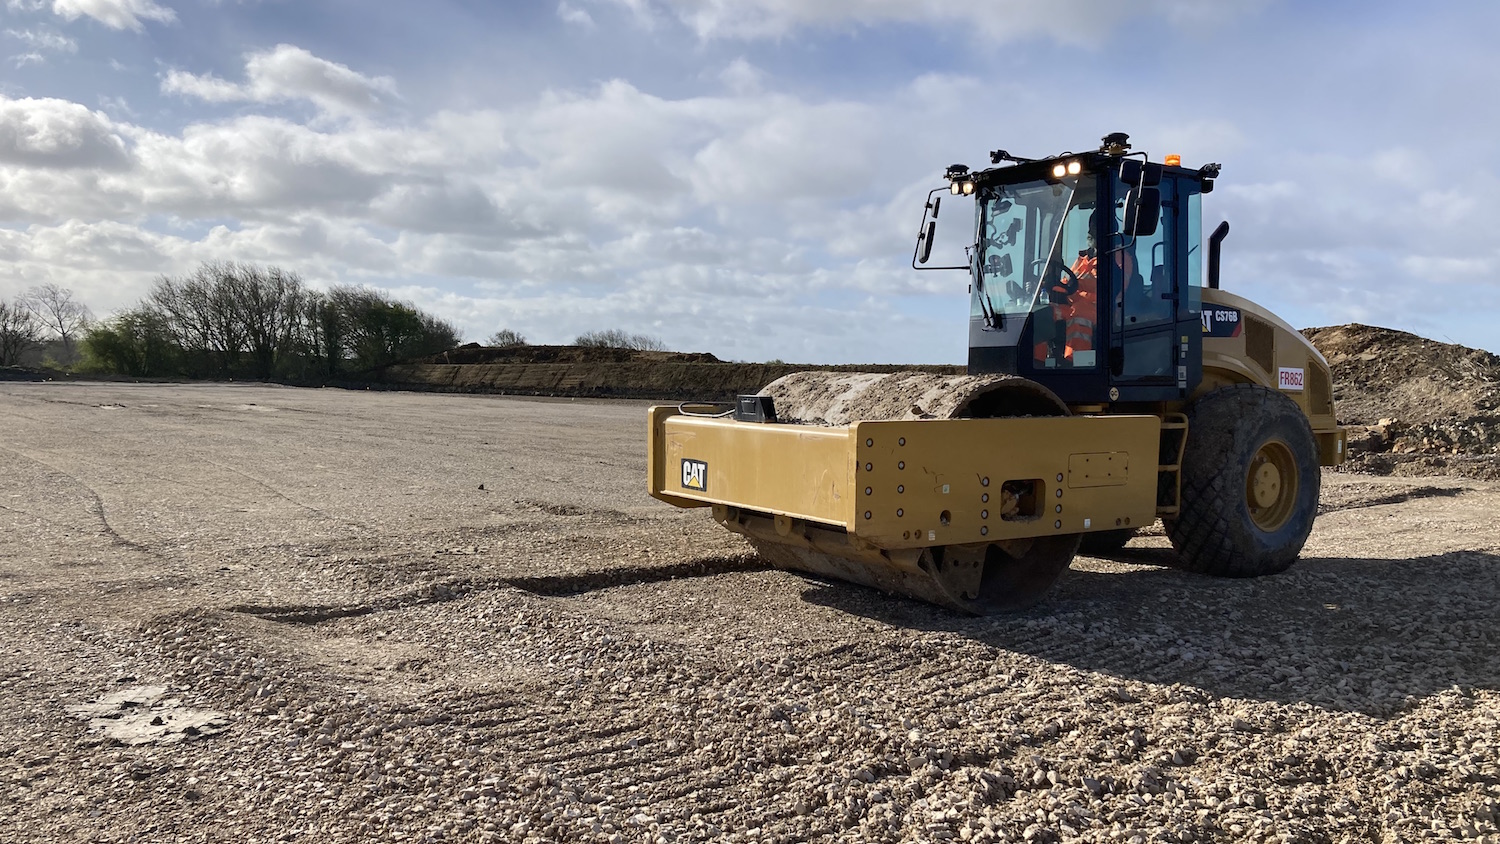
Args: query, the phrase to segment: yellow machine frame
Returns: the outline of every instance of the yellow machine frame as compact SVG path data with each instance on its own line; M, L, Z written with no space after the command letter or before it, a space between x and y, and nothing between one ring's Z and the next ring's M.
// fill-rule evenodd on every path
M659 406L650 409L649 484L652 496L680 507L713 506L740 508L776 517L778 531L790 531L797 521L844 531L880 549L895 550L974 543L1145 526L1156 517L1161 420L1153 415L858 422L839 428L781 424L771 425L685 415L677 407Z

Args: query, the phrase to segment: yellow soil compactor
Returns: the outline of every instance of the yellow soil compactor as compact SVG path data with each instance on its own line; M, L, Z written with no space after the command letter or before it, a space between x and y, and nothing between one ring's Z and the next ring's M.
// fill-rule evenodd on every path
M763 558L777 567L844 579L978 615L1037 602L1080 551L1103 556L1123 548L1133 532L1162 518L1181 569L1242 578L1282 572L1295 562L1311 530L1320 495L1320 466L1343 462L1346 436L1335 420L1330 367L1302 335L1262 307L1219 289L1219 254L1228 223L1203 238L1200 197L1212 190L1220 165L1185 168L1175 156L1153 163L1117 132L1096 151L1030 159L992 151L990 169L949 166L946 186L929 193L913 259L914 269L961 269L971 273L968 374L803 372L780 379L731 406L656 406L649 410L650 494L677 507L711 507L716 522L747 537ZM967 264L928 267L943 192L974 199L976 229Z

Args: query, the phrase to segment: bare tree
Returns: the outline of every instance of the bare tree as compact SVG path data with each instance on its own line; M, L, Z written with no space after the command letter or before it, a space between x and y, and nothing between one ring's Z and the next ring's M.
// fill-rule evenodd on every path
M221 374L226 374L235 368L247 347L247 330L239 316L235 293L236 266L229 262L204 262L189 275L178 278L159 276L145 303L166 317L177 345L189 354L190 358L202 361Z
M309 291L305 298L302 315L302 329L305 352L314 363L313 368L319 375L330 376L337 375L344 360L347 333L345 321L341 319L338 306L329 295L318 291Z
M666 351L666 345L662 340L648 335L640 334L631 334L619 329L612 329L600 331L591 331L577 337L574 342L576 346L618 348L645 351Z
M527 341L525 337L518 332L507 328L498 331L491 336L487 341L487 345L493 347L506 347L523 346L527 345Z
M0 365L8 366L17 364L22 354L38 343L41 337L42 327L30 308L18 302L13 304L0 301Z
M20 301L46 330L54 334L62 341L66 364L74 360L74 343L79 333L87 327L92 318L90 310L75 298L71 290L52 283L31 287Z
M278 361L297 350L307 294L299 275L276 267L262 268L254 265L227 263L215 267L218 285L226 289L228 302L241 329L258 378L271 378L276 374Z

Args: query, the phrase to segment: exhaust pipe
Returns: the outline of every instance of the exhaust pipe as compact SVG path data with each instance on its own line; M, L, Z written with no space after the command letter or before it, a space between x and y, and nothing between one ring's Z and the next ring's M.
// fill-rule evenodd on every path
M1229 232L1230 227L1228 221L1222 221L1209 238L1208 251L1208 269L1207 286L1211 289L1219 289L1220 283L1220 259L1222 243Z

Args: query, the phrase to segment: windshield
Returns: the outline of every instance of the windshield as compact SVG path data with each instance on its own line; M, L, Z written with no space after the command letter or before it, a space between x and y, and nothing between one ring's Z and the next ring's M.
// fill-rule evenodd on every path
M991 344L1010 345L1017 343L1028 316L1034 314L1032 362L1041 367L1093 367L1097 291L1094 276L1090 218L1097 201L1097 180L1089 174L1053 182L1037 181L989 188L978 201L978 237L971 314L991 337Z
M1059 272L1054 263L1070 265L1078 254L1088 248L1088 216L1097 198L1093 176L1066 179L1054 184L1043 181L998 186L978 203L979 222L977 283L974 287L973 312L975 316L995 315L994 324L1004 315L1025 315L1048 301L1041 281L1055 279Z

